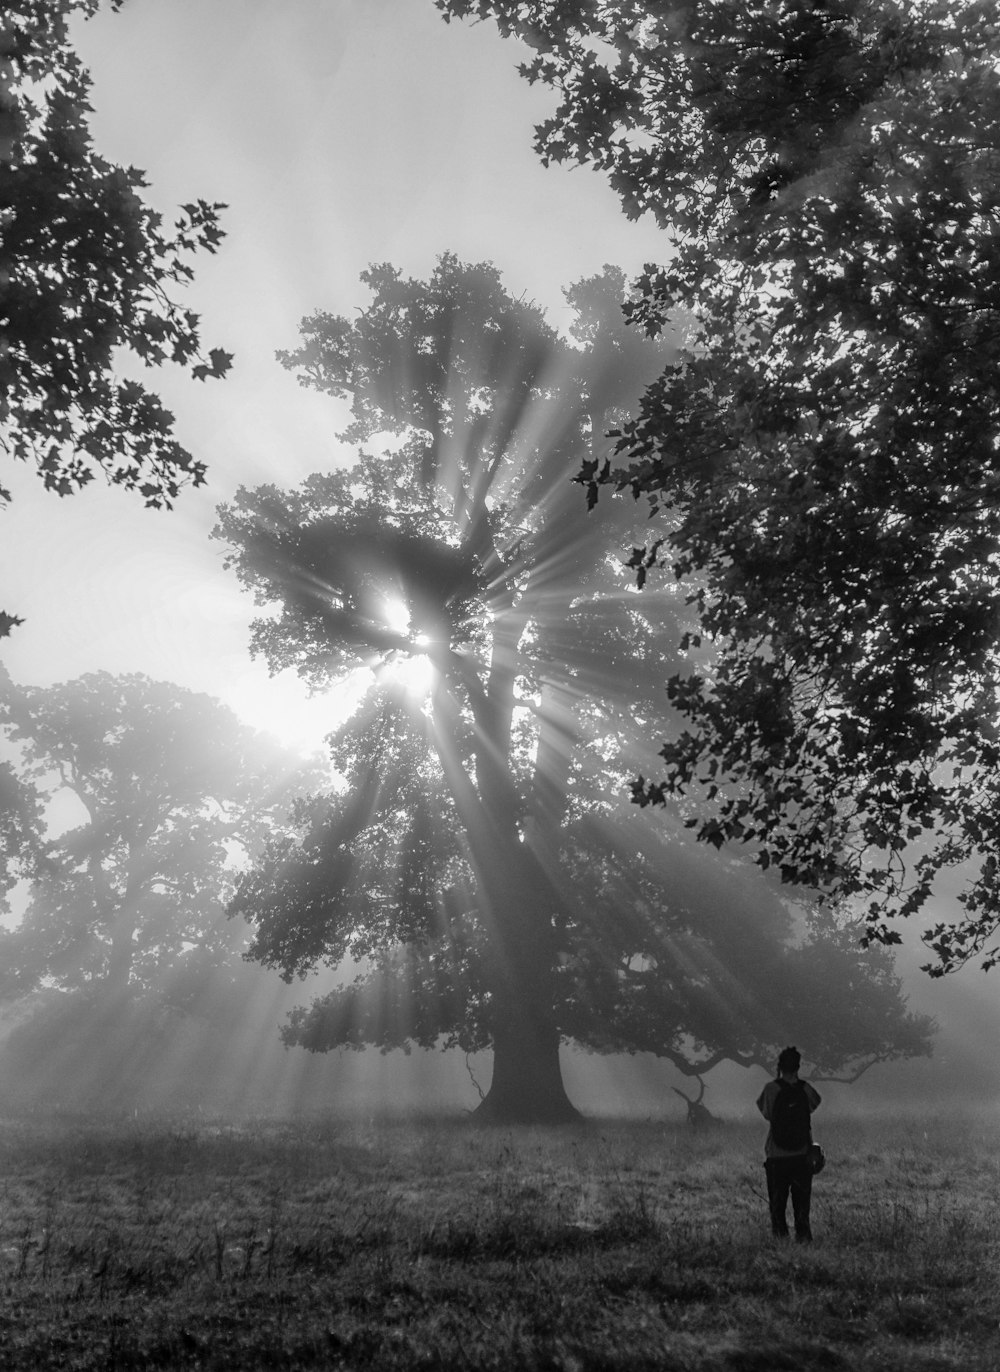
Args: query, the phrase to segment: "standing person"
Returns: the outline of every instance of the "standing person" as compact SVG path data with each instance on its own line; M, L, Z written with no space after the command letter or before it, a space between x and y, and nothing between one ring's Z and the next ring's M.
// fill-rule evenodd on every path
M798 1078L801 1056L793 1045L783 1049L778 1057L778 1077L765 1086L755 1104L770 1126L765 1146L765 1164L772 1231L776 1237L788 1237L786 1213L788 1199L791 1194L796 1241L811 1242L810 1207L813 1170L811 1154L811 1113L822 1103L819 1094L811 1084Z

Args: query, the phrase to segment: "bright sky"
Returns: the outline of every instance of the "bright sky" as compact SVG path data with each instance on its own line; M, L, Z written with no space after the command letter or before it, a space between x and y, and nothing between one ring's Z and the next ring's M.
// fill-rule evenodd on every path
M263 664L251 665L246 647L254 607L222 567L223 547L208 540L217 505L243 484L295 484L310 472L351 458L334 439L345 417L332 401L301 389L274 359L275 349L295 346L299 318L319 308L348 315L367 299L358 274L372 261L391 261L409 274L425 276L442 250L498 264L510 290L537 300L561 323L562 287L613 262L634 273L664 253L664 240L651 223L629 224L603 178L586 168L543 168L532 150L532 126L549 113L554 97L517 76L520 51L488 25L444 24L430 0L128 0L121 14L104 13L80 28L79 48L94 77L92 129L103 155L147 170L150 201L170 217L183 200L225 201L227 238L216 258L203 258L185 302L204 316L203 342L235 352L235 368L225 383L197 383L174 371L149 376L176 414L178 434L209 469L208 488L185 492L172 514L145 511L138 499L100 485L65 500L45 493L31 472L5 470L16 500L3 519L1 607L26 618L0 650L15 681L46 684L100 669L143 672L221 697L252 723L310 751L338 719L338 699L308 699L293 675L269 680ZM997 1020L979 974L935 983L910 973L914 1007L937 1015L975 1041Z
M95 146L108 158L146 170L151 202L171 219L183 200L225 201L227 238L216 258L202 257L186 301L203 315L203 343L235 352L234 370L224 383L196 383L177 370L148 374L175 413L179 437L209 468L209 487L184 493L172 514L145 511L138 499L99 485L65 500L46 494L30 472L14 472L15 503L4 519L3 607L26 618L2 652L14 680L43 684L95 670L140 671L220 696L251 722L301 746L317 745L333 721L334 703L306 698L293 675L270 681L262 664L251 665L246 647L253 605L222 568L223 546L208 540L217 505L242 484L295 484L310 472L351 458L334 439L346 415L333 401L305 391L274 360L275 349L294 346L300 317L319 308L348 315L367 300L358 275L371 261L391 261L409 274L425 276L442 250L498 264L510 289L546 305L554 322L564 318L561 288L611 262L635 272L664 251L653 224L630 225L603 179L588 169L544 169L532 150L532 128L550 109L554 97L527 86L515 69L523 53L486 25L445 24L430 0L129 0L120 14L104 13L79 28L79 49L93 76Z

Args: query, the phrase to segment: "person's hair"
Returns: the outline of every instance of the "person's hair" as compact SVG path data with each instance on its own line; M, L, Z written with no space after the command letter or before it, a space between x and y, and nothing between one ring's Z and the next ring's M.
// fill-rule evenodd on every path
M777 1065L779 1074L790 1072L797 1072L801 1063L801 1055L795 1046L788 1046L782 1050L779 1055Z

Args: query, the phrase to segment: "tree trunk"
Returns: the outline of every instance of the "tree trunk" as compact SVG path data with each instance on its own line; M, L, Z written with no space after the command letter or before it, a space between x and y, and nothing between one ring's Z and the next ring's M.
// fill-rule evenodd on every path
M568 747L573 721L563 699L547 683L543 695L543 725L536 764L534 801L525 826L525 842L514 845L509 858L522 872L522 882L511 881L508 868L505 931L512 946L507 950L504 965L521 964L510 981L506 1007L499 988L495 1020L493 1078L487 1096L476 1112L476 1119L489 1123L567 1123L582 1119L565 1092L559 1059L560 1036L554 1017L552 914L558 898L554 883L559 878L556 836L565 805ZM510 928L512 898L522 913L518 928Z
M477 861L481 905L489 930L487 956L492 1006L493 1078L487 1095L475 1117L485 1123L563 1123L581 1118L565 1092L559 1057L560 1035L554 1009L554 941L552 935L553 900L548 880L528 846L509 833Z
M548 1023L543 1023L525 1006L511 1006L506 1014L496 1016L493 1035L493 1076L488 1092L473 1117L477 1124L562 1124L582 1119L565 1092L559 1058L559 1034L548 1015Z
M135 949L133 938L138 922L136 903L137 885L133 871L134 854L130 847L123 893L118 901L118 908L108 917L107 926L110 937L104 982L104 994L108 1000L122 1000L128 996ZM109 905L115 900L114 889L101 863L100 855L95 853L93 863L106 888L106 895Z
M111 937L104 981L105 996L110 999L121 999L127 996L130 986L132 965L134 952L133 935L135 927L135 915L128 906L118 912L111 926Z
M559 1033L554 1011L554 945L552 921L557 898L551 882L528 844L522 841L517 824L518 797L507 763L513 678L509 671L495 671L489 709L479 712L475 787L466 771L456 740L459 736L454 700L442 683L435 695L435 738L438 756L466 831L486 933L483 951L490 989L494 1066L491 1087L474 1117L483 1123L562 1123L580 1118L565 1092L559 1058Z

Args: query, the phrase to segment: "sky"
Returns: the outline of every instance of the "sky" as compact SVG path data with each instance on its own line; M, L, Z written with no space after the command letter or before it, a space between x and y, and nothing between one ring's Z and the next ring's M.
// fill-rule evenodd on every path
M244 484L296 485L306 474L352 460L337 438L347 412L333 400L302 389L274 358L276 349L295 347L299 319L317 309L350 315L367 301L358 276L370 262L390 261L406 273L426 277L441 251L498 265L510 290L543 304L555 325L568 323L561 288L613 262L632 274L666 254L665 239L651 222L629 223L603 177L587 168L542 167L532 148L532 127L550 112L554 96L524 82L515 69L524 52L487 25L446 24L428 0L129 0L119 14L103 13L78 28L78 48L94 79L92 128L97 149L109 159L146 170L149 201L169 219L184 200L224 201L226 238L216 257L201 256L183 303L202 314L203 344L235 353L234 370L224 382L199 383L169 367L148 378L175 414L178 437L208 466L208 486L184 491L171 513L144 510L139 498L97 483L68 499L53 496L25 469L4 473L15 500L3 517L2 605L26 621L2 647L2 658L16 682L47 684L93 671L140 672L218 696L252 724L307 752L339 719L342 696L308 698L294 675L271 679L246 651L254 606L223 566L224 548L209 539L217 506ZM1000 1029L994 986L973 970L934 984L913 971L920 953L907 952L904 963L913 1008L936 1015L945 1030L944 1053L964 1062Z

